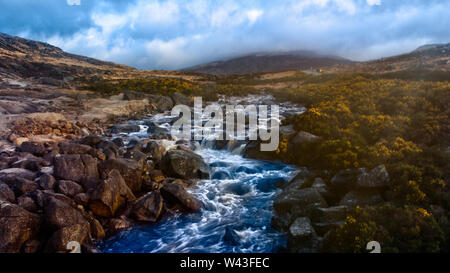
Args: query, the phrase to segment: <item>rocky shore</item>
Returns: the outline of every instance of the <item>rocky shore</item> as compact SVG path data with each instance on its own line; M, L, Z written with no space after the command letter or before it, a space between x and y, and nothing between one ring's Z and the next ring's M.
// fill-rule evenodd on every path
M21 113L19 118L12 118L5 126L6 131L0 144L0 252L24 253L47 252L69 252L68 243L74 241L80 244L83 252L97 252L96 243L136 224L153 222L179 211L188 213L198 211L203 205L185 190L199 179L209 177L209 168L202 158L193 152L193 145L186 141L179 141L168 152L160 139L170 138L168 132L154 124L149 129L150 138L142 141L125 137L128 133L139 131L140 126L117 122L135 117L166 110L174 103L170 97L130 98L132 91L117 98L103 99L106 106L102 108L98 101L95 111L102 119L83 121L69 121L61 112L57 113ZM90 114L89 108L87 112L79 111L79 118ZM134 105L145 105L137 110L130 106L130 102ZM83 105L95 104L95 99L86 101ZM116 117L107 116L108 111L115 113ZM149 102L150 98L160 102ZM111 137L118 134L124 137ZM121 106L124 111L117 111Z

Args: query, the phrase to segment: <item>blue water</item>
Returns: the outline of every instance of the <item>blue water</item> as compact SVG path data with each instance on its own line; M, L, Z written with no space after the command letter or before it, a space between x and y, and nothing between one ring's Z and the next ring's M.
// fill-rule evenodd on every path
M200 212L193 214L179 214L163 219L159 223L136 226L117 235L103 242L100 246L101 251L111 253L196 253L209 252L221 253L276 252L285 245L285 235L274 230L270 226L272 214L273 198L277 191L277 187L295 175L297 170L294 166L286 165L281 163L246 159L240 155L225 151L220 151L209 149L199 149L198 152L213 169L212 179L199 181L194 187L188 190L202 201L204 206ZM233 232L232 240L228 239ZM228 229L228 236L224 235Z

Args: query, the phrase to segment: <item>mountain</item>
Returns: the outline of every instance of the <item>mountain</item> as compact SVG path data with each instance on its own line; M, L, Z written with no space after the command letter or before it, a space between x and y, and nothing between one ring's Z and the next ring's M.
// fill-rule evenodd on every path
M243 56L226 60L218 61L187 68L181 71L192 72L218 75L241 74L264 72L275 72L296 69L294 70L315 69L340 64L346 64L351 63L351 61L338 56L324 55L309 51L293 51L289 52L275 52L257 53Z
M113 71L127 71L134 70L133 68L126 66L98 60L91 58L68 53L65 52L59 48L46 43L34 41L22 38L0 33L0 75L11 77L18 77L22 78L33 77L38 77L57 79L62 80L66 77L72 77L77 78L91 76L98 74L107 74Z
M378 73L396 73L405 72L428 73L432 72L441 74L450 72L450 43L446 44L435 44L422 46L411 52L405 54L364 62L357 62L350 64L332 67L325 69L328 72L355 72Z

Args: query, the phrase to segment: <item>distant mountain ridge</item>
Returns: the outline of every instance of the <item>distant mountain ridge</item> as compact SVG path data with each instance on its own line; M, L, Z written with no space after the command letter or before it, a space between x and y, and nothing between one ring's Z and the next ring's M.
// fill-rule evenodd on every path
M214 62L199 65L183 69L184 72L192 72L218 75L241 74L268 72L276 72L286 70L293 70L315 69L340 64L347 64L353 62L342 57L330 55L321 54L311 51L289 51L287 52L261 52Z

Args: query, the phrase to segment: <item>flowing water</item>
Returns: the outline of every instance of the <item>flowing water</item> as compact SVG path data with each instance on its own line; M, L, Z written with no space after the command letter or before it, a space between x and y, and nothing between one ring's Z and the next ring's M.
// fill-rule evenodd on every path
M192 214L177 214L163 219L157 223L137 226L123 232L103 242L99 248L104 252L127 252L138 253L169 252L183 253L204 252L223 252L227 253L236 252L240 253L251 252L275 252L285 245L285 235L271 228L271 224L273 199L280 185L295 175L299 171L293 166L281 163L249 159L245 158L240 154L244 146L231 147L227 150L214 150L208 141L204 141L195 152L201 155L211 167L212 171L211 179L199 181L195 186L188 190L203 202L203 207L200 212ZM131 135L135 137L146 137L146 127L141 125L142 131ZM280 112L291 111L302 111L302 109L289 106L284 108L280 107ZM167 117L161 115L153 117L155 121L162 120ZM163 145L170 146L172 142L166 141ZM249 98L261 101L261 97ZM242 102L235 99L234 103ZM169 124L162 124L163 128Z

